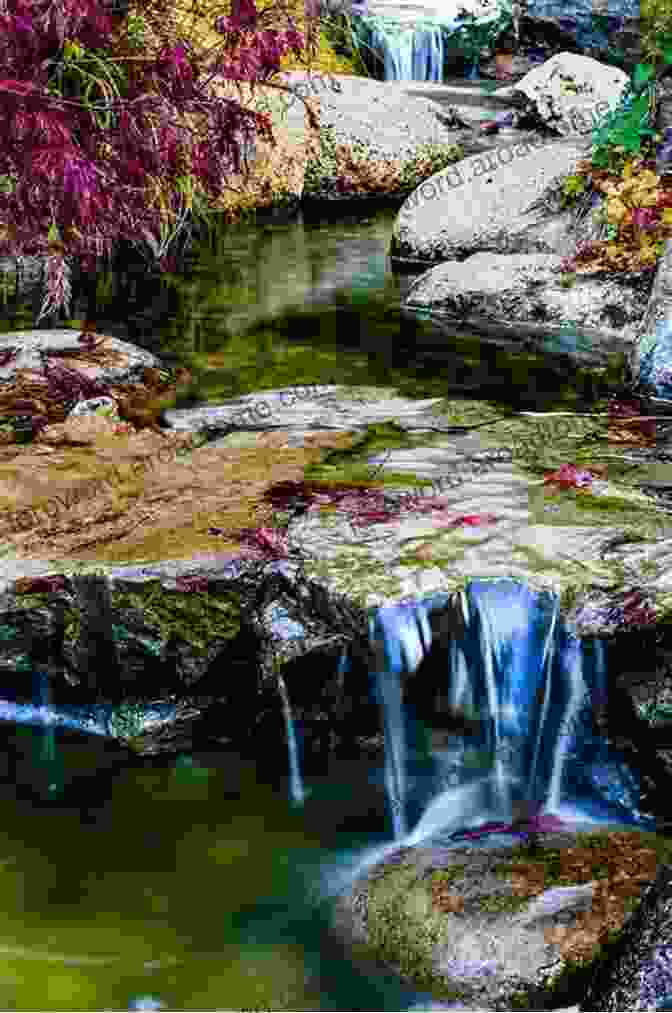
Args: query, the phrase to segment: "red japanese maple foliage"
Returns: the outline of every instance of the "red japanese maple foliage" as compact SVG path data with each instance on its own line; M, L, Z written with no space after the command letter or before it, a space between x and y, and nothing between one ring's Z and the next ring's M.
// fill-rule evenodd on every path
M96 273L100 257L112 258L114 241L143 239L150 245L161 271L175 269L171 251L177 230L166 230L166 221L184 222L191 209L194 184L205 201L222 194L228 173L240 171L240 145L259 134L274 143L271 121L266 114L247 110L235 100L217 97L207 87L215 75L231 80L267 84L276 72L285 52L303 53L304 38L288 15L285 33L262 28L276 7L257 12L254 0L237 0L235 16L217 16L213 28L222 34L222 45L206 59L186 40L171 38L153 60L141 61L141 69L122 77L123 85L115 90L104 85L83 97L76 88L62 88L63 72L84 54L93 58L86 67L111 65L114 19L101 0L0 0L0 256L46 256L46 295L38 319L69 305L71 258L78 258L84 272ZM182 118L184 113L201 113L198 142Z

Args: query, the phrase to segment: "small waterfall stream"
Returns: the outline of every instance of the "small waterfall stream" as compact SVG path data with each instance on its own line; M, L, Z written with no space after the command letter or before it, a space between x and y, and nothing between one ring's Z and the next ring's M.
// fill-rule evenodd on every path
M549 592L538 593L513 580L473 581L461 595L465 632L461 638L453 637L445 649L447 691L451 712L475 715L477 731L467 735L451 734L449 746L421 757L408 746L409 732L421 725L404 703L404 679L414 672L431 647L430 613L446 605L447 595L379 610L369 624L377 667L372 680L382 709L385 738L385 781L395 841L403 840L409 846L431 838L446 843L446 838L487 825L509 829L518 813L543 814L567 822L620 822L654 829L653 818L638 811L636 778L623 762L601 743L594 724L593 707L607 689L602 643L576 639L562 622L558 597ZM410 805L420 814L414 826L408 818ZM451 785L448 772L455 769L455 755L459 763Z
M369 45L384 58L384 80L389 81L419 81L442 82L444 57L443 30L439 24L420 28L408 26L403 29L382 24L380 27L372 28Z
M383 58L384 64L384 81L425 81L441 83L444 79L444 53L446 34L454 32L461 23L457 18L462 9L474 14L477 23L494 21L499 15L501 7L507 6L507 0L500 0L495 4L484 4L477 0L463 0L459 3L452 2L437 8L435 4L421 2L412 6L406 4L406 0L369 0L363 21L358 18L357 32L366 35L366 44ZM367 22L367 16L374 16Z
M286 685L282 675L278 673L277 679L285 724L288 750L290 779L290 796L293 803L301 806L305 800L305 792L302 780L296 732Z

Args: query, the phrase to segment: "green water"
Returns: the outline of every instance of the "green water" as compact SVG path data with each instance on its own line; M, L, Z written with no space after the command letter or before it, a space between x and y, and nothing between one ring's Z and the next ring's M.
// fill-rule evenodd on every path
M167 359L190 365L196 376L196 396L209 402L284 385L308 383L333 383L395 387L403 394L416 397L441 396L479 398L517 409L580 407L621 383L623 360L616 356L606 371L575 367L566 356L520 347L502 347L475 335L447 331L428 321L400 314L399 305L415 275L393 274L387 253L399 202L385 203L348 217L341 211L301 212L291 221L272 220L216 228L208 239L197 242L189 269L181 275L142 280L130 307L115 297L115 278L108 272L98 284L98 331L135 341ZM34 326L31 305L6 301L0 317L2 331ZM62 326L78 327L85 310L80 303Z
M285 777L273 785L263 783L254 765L226 752L183 758L171 766L147 762L129 766L119 748L97 739L22 728L17 733L24 762L15 785L0 784L0 886L3 901L0 922L0 1008L23 1010L125 1010L133 997L152 996L172 1010L243 1010L400 1009L398 987L357 976L342 956L326 944L322 914L312 899L313 873L327 856L354 843L387 837L381 788L364 789L354 801L349 771L316 781L304 811L291 807ZM55 755L62 774L58 796L46 801L38 788L52 777ZM57 739L49 760L43 739L55 734Z

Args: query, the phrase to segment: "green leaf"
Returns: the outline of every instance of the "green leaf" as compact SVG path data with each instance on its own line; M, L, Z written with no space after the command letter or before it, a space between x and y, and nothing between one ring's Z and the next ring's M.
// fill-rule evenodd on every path
M636 86L644 83L652 78L654 74L654 67L650 64L637 64L633 73L633 79Z
M60 232L56 224L52 223L49 229L48 236L49 241L55 242L61 239Z

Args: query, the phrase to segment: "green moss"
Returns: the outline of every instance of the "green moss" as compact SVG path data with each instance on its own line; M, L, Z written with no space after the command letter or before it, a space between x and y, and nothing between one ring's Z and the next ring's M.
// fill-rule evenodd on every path
M118 611L126 609L140 611L147 626L157 628L163 640L172 634L189 643L197 654L205 654L213 640L230 639L236 636L240 627L240 606L238 596L233 593L204 593L163 590L159 579L149 581L137 590L129 591L113 590L111 595L113 608ZM78 607L66 605L64 612L66 642L74 643L80 638L81 618ZM47 592L19 596L21 611L49 605L49 596ZM117 640L127 639L123 621L112 626ZM156 645L143 640L149 651L156 652Z
M466 865L455 865L449 869L433 870L431 877L432 883L441 884L447 884L463 878L466 870Z
M528 902L528 898L511 896L493 896L480 898L479 906L482 911L489 913L501 913L509 911L515 912L521 910L527 906Z
M171 634L190 644L197 654L206 654L213 639L230 639L236 636L240 628L240 602L237 594L224 592L216 594L164 590L159 579L146 582L139 591L123 591L117 590L112 592L112 604L115 609L140 609L146 618L147 626L157 626L163 639L168 639Z
M434 975L431 959L432 948L441 938L441 919L431 911L431 898L424 884L418 882L418 871L412 866L404 865L387 871L369 885L368 918L369 942L376 957L387 964L395 966L403 977L420 984L431 984Z
M529 997L527 991L519 991L512 994L510 998L510 1002L513 1009L520 1009L522 1010L529 1009Z
M383 469L367 464L367 459L386 450L397 449L413 449L419 446L426 445L426 441L411 437L401 426L393 421L388 421L370 425L360 434L355 437L352 446L343 450L338 449L327 452L321 461L309 466L306 470L306 480L329 479L335 481L346 481L355 473L371 480L373 476L388 483L392 481L391 473L384 474ZM432 485L428 479L414 479L405 472L398 476L394 476L397 484Z

